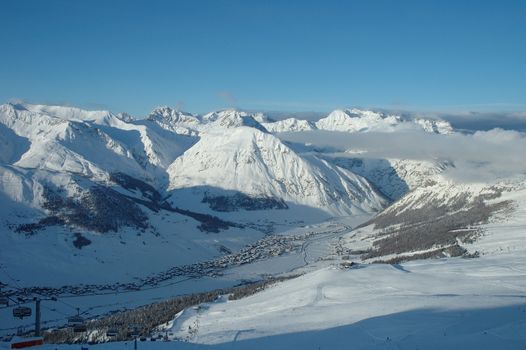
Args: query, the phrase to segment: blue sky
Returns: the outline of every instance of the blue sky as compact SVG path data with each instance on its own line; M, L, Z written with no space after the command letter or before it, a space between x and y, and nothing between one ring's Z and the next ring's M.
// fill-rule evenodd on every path
M67 104L90 108L103 108L143 115L158 105L169 105L199 113L231 106L247 109L293 111L327 111L339 107L354 106L436 111L476 111L526 110L526 1L373 1L219 1L110 1L0 0L0 102L19 99L40 103Z

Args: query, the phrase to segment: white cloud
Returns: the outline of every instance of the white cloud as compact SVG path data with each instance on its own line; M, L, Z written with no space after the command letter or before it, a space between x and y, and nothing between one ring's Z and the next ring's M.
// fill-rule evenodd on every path
M455 164L457 169L451 169L451 176L465 176L469 174L471 180L489 180L522 174L526 174L526 133L496 129L486 131L479 131L470 135L462 134L440 135L427 133L419 131L411 131L387 133L353 133L317 131L290 133L280 135L284 140L289 142L300 152L321 152L339 156L366 158L390 158L420 160L438 159L451 161ZM354 151L361 151L357 155Z

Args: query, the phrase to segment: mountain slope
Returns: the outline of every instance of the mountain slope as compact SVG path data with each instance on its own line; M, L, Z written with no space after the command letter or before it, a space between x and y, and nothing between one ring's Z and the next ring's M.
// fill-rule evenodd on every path
M388 198L393 201L398 200L408 192L417 188L425 186L434 180L434 176L441 173L448 168L454 167L453 162L435 160L431 161L419 160L393 159L389 158L384 159L340 157L342 158L326 158L331 162L339 166L349 170L367 179Z
M282 199L294 203L327 210L336 214L353 213L378 210L385 204L384 199L373 190L366 180L346 170L332 166L325 161L315 158L303 159L274 136L253 128L239 127L228 131L204 133L199 142L180 157L168 168L170 179L170 190L184 188L209 186L226 190L233 190L258 197L269 197Z
M169 133L160 128L137 121L125 122L109 112L92 112L66 107L54 107L4 104L0 106L0 125L4 125L1 130L10 129L13 141L15 134L18 139L15 143L20 144L23 140L29 146L14 164L26 168L34 168L68 172L101 178L107 173L118 171L162 184L162 180L153 180L163 176L162 172L171 162L195 141L191 139ZM42 113L51 109L52 114Z
M440 349L449 348L478 349L493 349L497 348L522 349L526 340L524 306L521 296L526 286L522 271L526 266L524 258L482 259L476 261L468 261L461 259L434 262L424 261L398 265L359 265L349 269L333 267L321 269L272 286L258 293L239 300L222 299L187 309L178 314L166 329L175 338L196 347L201 346L212 349L287 349L293 348L310 349L326 348L341 349Z
M444 174L434 176L427 184L411 191L362 226L352 236L348 236L341 241L346 252L366 261L397 263L410 260L453 256L476 257L483 253L475 248L479 240L487 236L487 225L495 224L497 228L513 218L519 218L524 226L526 202L526 180L518 178L511 181L496 181L492 183L476 183L453 181ZM498 237L500 232L493 232L491 236Z

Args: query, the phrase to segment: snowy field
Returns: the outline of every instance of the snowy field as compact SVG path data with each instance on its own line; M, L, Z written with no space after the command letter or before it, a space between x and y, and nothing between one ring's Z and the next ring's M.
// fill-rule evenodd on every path
M526 261L503 257L473 260L456 259L407 263L402 266L378 265L360 265L349 269L325 268L275 286L259 294L237 301L208 304L198 309L185 310L175 321L171 330L176 337L198 344L229 344L238 348L258 346L262 348L339 348L382 349L386 348L423 349L464 348L468 345L472 348L503 349L507 348L524 349L526 344Z

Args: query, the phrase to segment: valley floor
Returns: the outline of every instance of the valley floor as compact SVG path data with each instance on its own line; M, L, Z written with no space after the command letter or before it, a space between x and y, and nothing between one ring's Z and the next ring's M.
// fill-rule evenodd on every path
M248 281L259 280L271 275L295 274L313 270L321 266L327 266L333 260L325 260L332 245L341 235L351 231L351 228L371 217L367 215L327 221L317 224L294 228L256 242L243 251L235 253L207 262L190 265L180 273L167 276L163 271L151 275L156 277L144 284L144 276L126 276L132 288L122 288L126 285L117 282L91 285L77 284L54 290L61 301L57 302L47 301L42 303L44 308L42 318L44 327L60 326L66 323L67 316L76 313L75 307L79 307L86 318L92 318L111 312L130 309L176 296L230 287ZM11 334L21 327L28 330L33 328L33 319L18 320L11 317L11 308L0 308L0 335ZM23 290L15 278L26 274L10 272L0 264L0 276L11 284L11 289L18 293ZM332 258L340 260L338 256ZM21 294L16 296L27 297Z

